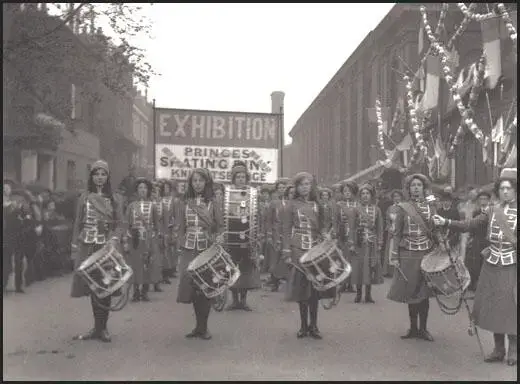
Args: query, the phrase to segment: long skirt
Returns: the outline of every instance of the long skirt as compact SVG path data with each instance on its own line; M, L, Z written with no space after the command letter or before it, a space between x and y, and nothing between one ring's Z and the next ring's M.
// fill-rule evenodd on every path
M418 303L428 298L433 296L433 293L428 287L424 276L421 269L421 262L424 256L432 250L418 251L412 251L401 248L399 249L400 255L400 269L402 273L397 269L395 269L390 288L386 298L396 302L411 304ZM406 276L407 282L403 276L402 272Z
M391 245L390 236L389 234L384 251L383 262L383 271L382 269L383 276L393 276L394 270L394 268L389 262L390 255L391 249L390 250Z
M80 243L78 251L73 253L74 263L74 271L76 271L83 262L94 253L100 249L103 248L104 244L90 244ZM86 296L90 296L91 290L86 280L78 274L74 272L73 277L71 292L71 297L77 298Z
M482 250L487 246L487 242L474 238L468 248L465 256L464 263L470 274L471 281L469 289L474 291L477 285L483 264L484 260L481 254Z
M261 281L259 268L256 264L250 257L251 251L247 248L229 248L227 250L235 264L237 264L240 271L240 276L236 283L230 288L235 289L244 289L249 290L261 288Z
M151 251L147 249L146 243L140 240L135 250L131 243L128 257L129 263L133 270L132 283L135 284L154 284L160 282L162 277L162 264L163 260L162 255L159 251L157 243L154 238L151 243Z
M269 271L275 278L280 279L287 279L289 274L289 266L283 261L282 252L276 250L272 244L268 244L267 246L271 255L270 265L269 267Z
M473 316L476 326L494 333L499 333L511 335L517 335L517 264L507 266L495 265L485 262L481 270L475 295L475 299L473 307Z
M177 267L178 261L178 253L177 249L176 244L171 243L167 243L165 247L162 250L162 256L163 260L162 265L163 269L173 269Z
M377 249L375 244L371 243L363 243L361 247L357 248L357 254L351 256L352 272L351 285L374 285L381 284L385 281L382 276L382 268L380 260L380 253Z
M179 303L189 304L193 303L195 295L200 292L199 288L196 285L191 277L187 272L187 269L191 261L195 259L202 251L194 250L190 250L182 248L179 254L179 263L178 267L179 277L179 281L177 293L177 297L176 301Z
M285 300L291 302L298 302L310 300L312 290L315 289L304 273L293 266L289 266L288 275L288 280L286 286ZM303 254L308 251L292 247L292 262L299 264L299 260ZM333 298L335 294L335 289L333 288L326 291L318 292L318 299Z

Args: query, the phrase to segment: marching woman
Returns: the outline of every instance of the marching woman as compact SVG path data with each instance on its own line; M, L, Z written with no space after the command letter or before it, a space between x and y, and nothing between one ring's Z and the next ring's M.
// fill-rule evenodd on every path
M280 200L280 205L276 207L272 212L273 216L272 221L273 222L272 229L272 238L277 240L273 242L275 251L273 260L271 260L270 271L273 280L272 287L272 292L278 292L280 281L283 280L287 281L289 274L289 268L283 257L282 248L283 235L282 230L282 221L284 216L284 212L287 208L290 202L294 197L295 189L293 185L289 184L285 188L284 193Z
M385 221L387 228L387 239L386 246L384 251L383 264L383 276L388 277L393 277L393 267L389 264L390 244L390 240L393 235L395 224L395 220L397 212L399 209L399 203L403 200L404 196L402 190L395 189L390 194L390 196L393 204L387 209L386 214L386 221Z
M279 178L275 184L274 190L272 193L272 198L267 209L266 216L266 258L269 262L269 270L270 276L269 285L271 285L273 293L274 292L278 291L280 277L277 277L276 271L281 259L281 220L280 212L286 201L285 193L287 184L291 181L287 178Z
M486 362L499 362L504 360L506 354L505 347L505 335L507 334L509 345L507 353L507 364L511 366L516 365L517 361L517 219L517 169L509 168L504 168L494 186L495 193L499 198L499 203L482 211L474 218L462 221L455 221L438 216L434 218L435 224L459 231L475 231L482 227L487 227L487 238L490 245L481 252L484 260L476 290L472 316L476 326L493 332L495 346L493 352L485 358Z
M150 301L148 294L150 285L160 281L162 260L160 260L161 255L158 251L158 245L157 241L161 241L159 213L156 206L152 200L152 192L153 184L145 178L141 177L135 181L136 200L129 204L126 213L126 228L124 240L129 249L129 263L133 271L133 302L144 301Z
M189 177L184 200L178 200L174 206L173 216L171 220L174 224L172 233L179 236L178 240L181 250L179 261L179 270L180 276L177 297L177 303L193 304L196 320L196 327L185 337L190 338L198 337L207 340L211 339L211 335L208 330L208 320L212 302L195 285L187 271L188 265L203 251L209 248L213 243L222 244L223 220L220 206L214 199L213 181L210 173L206 169L198 168Z
M433 250L436 245L443 247L439 234L434 228L433 222L434 208L426 200L426 194L430 187L430 180L424 174L413 174L404 179L404 192L406 201L401 202L396 213L395 224L390 246L390 258L389 263L394 266L394 275L387 298L394 301L408 304L408 308L410 323L410 329L401 339L418 338L429 341L434 341L427 329L427 322L429 310L429 299L432 295L431 290L427 287L425 279L421 270L421 262L424 256ZM417 318L419 318L419 329L417 325Z
M87 184L87 191L80 196L77 205L72 237L72 254L75 270L91 255L109 243L115 247L119 246L122 233L122 208L114 198L111 188L108 164L101 159L92 164L91 170ZM111 338L107 330L107 325L111 300L111 296L101 299L97 297L91 291L87 283L81 276L74 274L72 284L71 297L77 297L90 296L94 321L94 328L86 333L74 337L79 340L98 339L104 342L110 342Z
M282 226L283 248L283 256L286 263L291 264L287 286L287 300L298 302L301 322L301 327L297 334L298 339L309 335L315 339L322 339L321 335L317 325L319 294L308 279L305 274L295 267L302 255L319 243L322 238L330 238L325 229L330 227L330 223L324 221L325 217L318 201L317 190L314 178L310 173L300 172L294 178L293 184L295 189L294 198L289 201L283 212Z
M176 196L177 194L176 182L173 180L164 180L162 184L159 192L162 197L162 210L163 216L162 220L163 230L164 252L163 257L162 280L163 284L171 284L170 278L175 278L178 259L177 247L170 233L171 223L169 221L172 216L173 204L178 200Z
M228 251L234 262L238 265L240 272L240 276L236 283L230 289L232 295L233 301L227 309L230 310L240 309L251 312L251 308L247 304L247 296L248 290L257 289L261 287L260 272L255 260L257 250L247 247L243 248L235 247L229 247ZM247 170L247 166L244 162L237 161L233 166L231 172L231 181L235 189L246 189L250 180L250 176ZM259 211L256 215L259 216ZM256 239L257 243L260 240Z
M152 184L153 185L152 196L152 200L154 205L157 212L159 222L157 231L158 235L155 240L156 244L156 249L158 253L158 259L157 263L160 264L160 276L157 280L153 280L154 292L163 292L159 284L163 281L166 252L166 244L164 238L165 230L167 226L164 221L163 198L163 187L165 180L159 179L161 180L154 180ZM160 237L161 241L158 241Z
M219 183L214 183L213 185L215 200L220 202L223 210L224 202L224 195L225 189L223 184Z
M333 191L328 188L324 187L319 190L320 195L319 198L320 205L322 206L323 213L329 218L325 221L331 225L333 224L333 219L335 215L334 203L332 199ZM330 228L327 228L325 230L329 232Z
M383 217L380 209L375 203L375 188L370 184L364 184L359 189L359 193L360 199L354 215L350 217L355 220L350 226L350 235L356 247L356 251L351 255L352 271L352 284L356 286L356 294L355 303L360 303L362 295L362 286L365 285L365 303L374 303L371 293L371 285L383 283L381 260L380 254L383 246Z
M342 197L336 202L336 218L335 222L337 227L337 233L339 237L344 256L349 263L351 263L351 258L355 250L354 243L348 245L350 230L349 225L352 215L355 215L355 209L357 206L357 202L356 197L358 193L359 189L358 185L351 180L339 185L339 192ZM355 292L352 285L352 273L346 280L344 287L344 291L350 293Z
M267 231L268 225L267 221L268 215L268 211L270 204L270 200L271 190L269 185L262 185L260 189L260 196L258 204L260 208L259 211L259 233L261 238L263 239L261 245L261 254L265 256L262 262L261 273L266 273L269 271L270 263L270 259L269 259L272 255L267 248Z

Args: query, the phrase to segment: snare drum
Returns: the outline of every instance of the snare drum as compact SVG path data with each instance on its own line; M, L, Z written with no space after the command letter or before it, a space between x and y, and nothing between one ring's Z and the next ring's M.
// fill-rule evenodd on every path
M443 252L439 248L424 256L421 262L421 269L425 277L427 282L432 288L436 294L448 297L466 290L469 285L471 280L469 272L465 266L462 259L457 257L453 263L448 254Z
M129 281L133 273L131 267L127 265L123 257L112 244L109 243L82 262L76 271L87 283L91 291L99 298L104 298L113 294Z
M236 265L232 260L230 255L219 245L215 244L199 254L187 267L187 272L191 277L194 282L207 298L213 298L224 292L226 288L235 284L240 276L240 271Z
M350 274L352 269L350 264L344 257L342 251L338 248L335 240L325 240L312 248L301 257L299 261L308 278L312 283L316 290L323 292L340 284L347 279Z

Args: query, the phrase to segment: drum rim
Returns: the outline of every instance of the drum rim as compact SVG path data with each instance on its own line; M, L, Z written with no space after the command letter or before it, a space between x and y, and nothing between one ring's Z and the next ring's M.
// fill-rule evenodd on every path
M118 252L117 249L107 242L104 246L90 255L82 262L78 268L78 270L84 270L94 263L94 261L101 257L106 256L106 255L115 251ZM108 250L104 253L102 253L103 250Z
M333 240L323 240L325 241L319 243L312 248L308 250L301 256L299 260L300 264L305 264L309 263L313 261L320 260L321 262L321 257L325 257L331 254L329 253L323 252L318 256L314 259L310 260L306 260L306 259L309 255L310 251L322 245L326 245L325 246L329 245L331 247L326 250L336 248L337 250L341 250L337 247L337 243ZM326 242L329 244L324 244Z

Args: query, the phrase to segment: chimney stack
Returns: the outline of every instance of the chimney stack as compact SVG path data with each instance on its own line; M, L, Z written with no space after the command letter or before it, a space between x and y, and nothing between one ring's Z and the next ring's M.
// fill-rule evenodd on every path
M272 106L271 113L276 114L282 114L284 111L284 99L285 93L282 91L273 91L271 95Z

